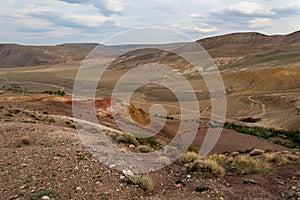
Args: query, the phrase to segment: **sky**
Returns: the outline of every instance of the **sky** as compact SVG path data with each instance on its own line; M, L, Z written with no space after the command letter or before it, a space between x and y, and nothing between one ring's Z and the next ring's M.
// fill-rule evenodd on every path
M300 30L300 0L251 0L247 1L229 0L212 0L208 1L192 0L97 0L7 0L0 2L0 43L14 43L30 45L52 45L64 43L79 42L95 42L100 43L110 37L121 32L137 29L152 27L169 29L182 33L195 40L207 37L235 32L259 32L270 35L277 34L285 34Z

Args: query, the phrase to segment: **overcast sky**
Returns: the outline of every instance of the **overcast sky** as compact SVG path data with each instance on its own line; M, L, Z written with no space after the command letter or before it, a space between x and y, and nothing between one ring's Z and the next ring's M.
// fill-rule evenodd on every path
M41 44L57 44L69 42L101 42L110 36L120 32L138 28L151 27L161 27L175 30L183 33L196 40L201 38L228 33L235 32L255 31L267 34L284 34L293 32L300 29L300 0L262 0L258 1L252 0L247 1L229 0L210 0L206 1L194 0L92 0L7 0L0 2L0 23L1 27L0 36L0 43Z

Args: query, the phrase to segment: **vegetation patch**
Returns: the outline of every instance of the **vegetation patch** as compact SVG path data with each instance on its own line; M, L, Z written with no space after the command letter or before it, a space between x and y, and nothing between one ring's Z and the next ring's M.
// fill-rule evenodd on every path
M256 159L249 156L238 156L234 158L231 165L231 170L236 171L240 173L246 174L253 173L257 173L261 172L263 173L267 173L271 171L271 167L270 164L263 159Z
M234 130L240 133L242 133L256 136L261 137L265 139L274 138L278 137L285 138L291 141L291 143L287 142L284 142L280 140L276 140L275 143L284 146L288 148L299 148L300 146L300 131L288 130L290 131L284 130L279 130L272 128L266 129L268 128L258 127L251 127L243 125L241 125L233 123L226 122L225 124L224 122L224 128Z
M46 190L41 190L37 192L32 195L31 200L37 200L44 196L47 196L51 198L55 198L56 196L56 192L54 190L50 189L44 189Z
M221 165L217 163L217 161L207 158L205 159L198 159L191 163L186 164L186 166L188 171L195 172L202 177L205 178L221 177L225 175L225 170Z
M54 95L65 96L66 95L65 91L61 90L54 91L50 90L45 90L45 91L41 93L45 94Z
M132 180L134 184L139 186L140 188L144 190L151 191L154 189L154 184L152 180L149 176L145 175L141 176L135 177L133 177L133 180Z
M151 148L145 145L140 145L136 148L137 152L143 153L147 153L151 151Z
M121 134L123 135L119 135L115 136L115 140L119 143L132 144L136 146L140 145L139 144L138 140L133 136L129 134Z
M199 157L197 153L193 152L185 152L179 159L179 161L183 164L192 163L196 160L200 158Z

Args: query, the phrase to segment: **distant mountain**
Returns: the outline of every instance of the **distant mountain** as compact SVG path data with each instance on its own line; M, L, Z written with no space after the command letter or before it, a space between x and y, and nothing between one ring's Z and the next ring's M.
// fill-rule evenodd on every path
M257 64L261 65L267 64L271 64L271 66L278 65L283 65L289 63L296 62L300 62L300 30L291 34L285 35L277 35L271 36L265 35L258 33L235 33L222 36L213 37L199 40L198 42L203 46L216 61L217 65L222 66L226 66L227 68L239 66L242 67L250 67Z
M218 66L225 68L229 68L238 66L247 67L272 61L272 65L280 65L288 63L300 61L300 31L299 31L286 35L278 35L270 36L259 33L252 32L246 33L236 33L202 39L197 41L204 47L215 60ZM91 50L99 44L73 44L71 43L54 46L25 46L13 44L0 44L0 67L14 67L27 66L46 65L59 64L84 60ZM192 52L193 50L189 43L182 48L185 48L187 52ZM153 56L151 52L146 59L155 57L158 55L156 51ZM141 57L135 56L135 60L141 59L145 60L145 56L144 53ZM124 46L116 46L115 48L124 49ZM163 59L161 55L159 59Z
M97 44L65 44L54 46L25 46L14 44L0 44L0 67L15 67L28 66L45 65L62 64L60 63L74 62L84 60L87 55Z

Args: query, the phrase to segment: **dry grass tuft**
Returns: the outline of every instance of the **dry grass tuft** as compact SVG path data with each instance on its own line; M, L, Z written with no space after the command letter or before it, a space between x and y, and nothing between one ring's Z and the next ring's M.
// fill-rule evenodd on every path
M156 158L156 163L163 165L167 165L171 164L171 162L169 158L164 156L159 157L157 160Z
M232 168L237 171L243 173L256 173L261 172L266 173L270 171L271 169L271 167L269 163L264 159L255 159L249 156L237 156L239 157L235 157L232 162Z
M151 148L145 145L141 145L136 148L137 152L143 153L147 153L151 151Z
M139 143L135 137L129 134L124 134L116 136L115 140L119 143L131 144L137 146Z
M137 185L144 190L152 191L154 188L154 184L152 180L149 176L145 175L137 177L133 177L133 183Z
M197 153L193 152L185 152L179 159L180 162L184 164L191 163L198 159L199 159L199 157Z
M225 170L217 161L212 159L207 158L205 159L198 159L196 160L192 163L187 164L186 166L189 171L196 172L202 176L203 177L208 178L217 177L221 177L225 175Z

